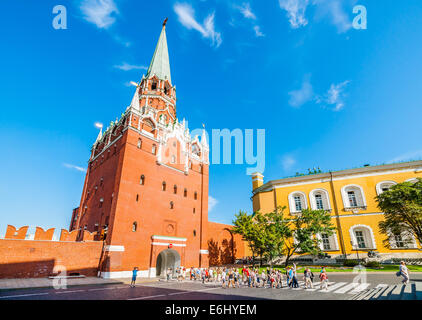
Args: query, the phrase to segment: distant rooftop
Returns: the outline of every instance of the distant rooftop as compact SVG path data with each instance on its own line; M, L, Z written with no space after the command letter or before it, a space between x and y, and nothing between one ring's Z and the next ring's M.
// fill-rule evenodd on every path
M351 168L339 170L331 171L323 171L318 168L317 169L313 168L308 173L304 174L296 174L298 175L284 177L280 179L275 180L271 180L265 183L260 187L252 191L255 193L259 192L265 189L274 185L305 180L310 180L322 178L326 178L331 176L340 176L352 174L356 174L368 172L390 170L409 167L410 168L416 168L420 167L422 171L422 160L414 160L412 161L404 161L391 163L387 163L375 165L366 164L362 166Z

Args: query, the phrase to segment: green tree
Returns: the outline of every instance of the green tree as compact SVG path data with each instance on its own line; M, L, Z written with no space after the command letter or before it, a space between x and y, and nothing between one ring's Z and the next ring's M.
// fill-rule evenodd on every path
M389 245L389 238L395 235L404 235L403 241L408 242L413 241L412 237L409 237L410 234L422 244L422 179L418 178L416 183L408 182L404 182L393 186L388 190L379 195L375 198L378 204L378 206L384 214L384 220L379 223L380 231L388 237L384 240L384 245L388 247Z
M243 211L239 211L239 213L235 215L235 220L233 221L234 227L232 230L233 233L241 235L243 240L247 242L250 249L251 249L253 257L253 263L255 263L255 256L262 255L263 249L263 240L260 234L263 227L262 224L262 217L259 213L250 215Z
M335 228L331 222L331 217L330 213L324 210L315 210L305 209L294 218L289 221L289 230L286 234L285 244L283 250L283 254L286 258L285 265L287 266L291 257L295 254L306 254L317 255L322 252L320 245L321 240L316 235L326 234L329 236L334 233Z
M321 252L320 245L320 241L316 235L324 233L328 235L332 235L335 228L331 223L331 217L329 213L323 210L304 210L294 218L286 218L285 212L286 207L279 207L275 211L265 214L258 212L251 215L241 211L233 222L235 226L232 232L242 235L243 239L247 241L253 253L268 259L271 265L273 258L280 256L286 256L286 267L290 258L295 254L317 254Z

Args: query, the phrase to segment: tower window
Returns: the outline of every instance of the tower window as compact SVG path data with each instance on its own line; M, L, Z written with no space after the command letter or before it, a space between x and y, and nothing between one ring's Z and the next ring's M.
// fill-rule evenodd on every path
M140 150L142 146L142 139L138 139L138 140L137 146Z
M174 194L177 194L177 185L174 185Z
M156 90L157 88L157 82L155 81L153 81L151 86L151 90Z
M187 197L187 189L185 187L184 192L184 197Z
M194 195L194 199L197 200L197 192L195 192Z
M143 175L141 175L140 180L140 184L143 185L145 184L145 176Z
M196 236L196 230L193 230L193 234L195 238Z
M139 194L137 194L136 197L136 202L140 201L139 200Z
M196 210L197 209L193 208L193 214L195 214Z
M156 146L154 143L152 146L152 154L154 154L155 156L156 152Z
M167 182L163 181L162 186L162 191L166 191L166 183Z
M135 222L137 221L133 222L132 228L132 232L136 232L137 230L137 222Z
M172 200L170 203L170 209L174 209L174 204Z

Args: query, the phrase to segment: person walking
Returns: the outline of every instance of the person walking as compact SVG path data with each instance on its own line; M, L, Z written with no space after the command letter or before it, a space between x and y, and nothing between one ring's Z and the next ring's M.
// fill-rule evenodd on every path
M400 274L403 278L402 283L405 285L409 284L410 279L409 276L409 271L404 261L401 261L400 264L399 270Z
M297 265L293 264L293 269L292 267L293 273L292 284L293 288L298 288L299 286L297 278L297 271L296 266Z
M321 289L329 290L328 289L328 278L327 274L325 270L325 268L324 267L321 271L320 276L321 285Z
M311 275L312 273L309 268L305 268L304 275L305 285L305 289L313 289L313 284L311 279Z
M290 287L291 285L291 274L290 270L291 271L290 267L287 267L286 270L286 281L287 287Z
M137 276L138 268L136 267L135 266L132 272L132 278L131 282L130 287L135 287L136 280Z
M226 271L224 268L221 274L222 284L222 288L226 288Z

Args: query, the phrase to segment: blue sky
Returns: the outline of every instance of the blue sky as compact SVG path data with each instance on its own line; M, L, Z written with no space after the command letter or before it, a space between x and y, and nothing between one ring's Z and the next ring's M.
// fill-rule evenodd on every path
M310 0L223 1L219 0L195 1L190 0L134 1L127 0L41 1L3 0L0 4L0 35L3 42L0 58L1 68L0 78L1 102L0 131L3 142L0 164L1 235L7 224L67 228L72 209L79 204L90 147L98 134L95 122L107 124L120 115L131 101L134 89L128 82L140 80L150 61L164 18L168 16L167 34L173 83L178 87L178 119L187 118L190 128L199 128L203 122L208 129L266 129L266 159L265 180L276 179L319 166L323 171L422 158L421 104L422 98L422 45L420 39L422 11L419 0L394 1ZM229 223L239 209L251 211L251 182L244 165L211 165L210 170L210 193L214 205L209 214L210 220ZM367 7L367 30L357 30L352 27L353 7L358 4ZM67 8L67 30L57 30L52 27L53 7L60 4Z

